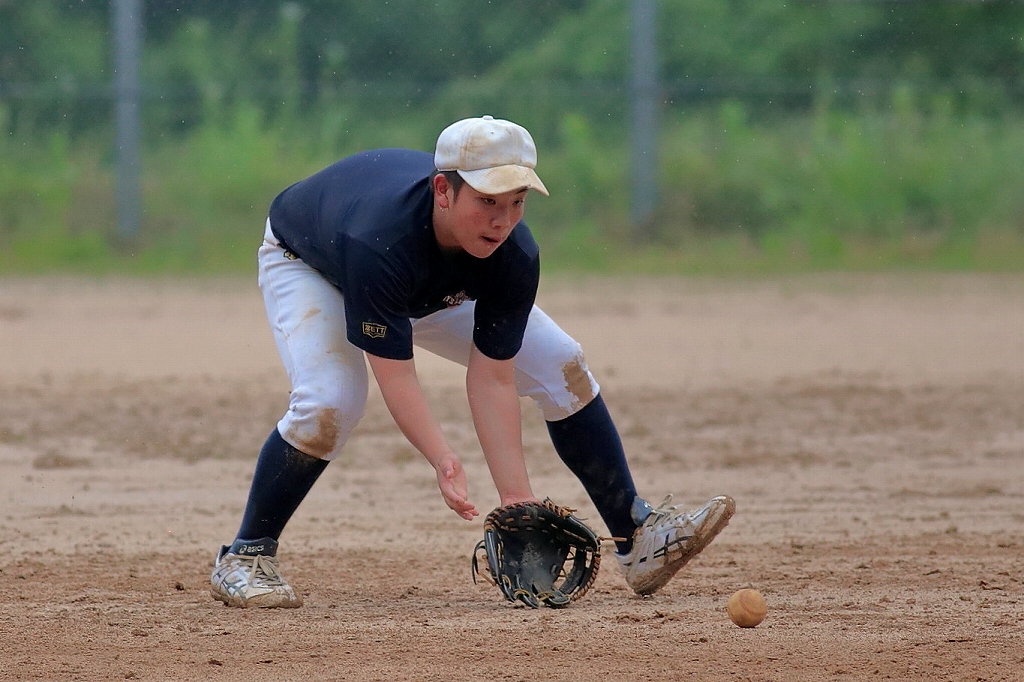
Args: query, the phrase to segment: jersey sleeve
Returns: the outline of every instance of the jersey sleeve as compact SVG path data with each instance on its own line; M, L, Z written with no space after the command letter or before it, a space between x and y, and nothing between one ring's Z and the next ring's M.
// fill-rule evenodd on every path
M485 356L498 360L512 359L520 350L529 316L534 305L538 287L540 270L539 257L535 256L525 262L509 264L504 262L502 275L489 278L494 286L478 300L475 309L475 321L473 333L474 344Z
M391 359L406 360L413 358L412 328L407 309L407 294L409 283L404 275L404 270L381 254L357 243L349 245L347 252L343 290L348 341L362 350L376 356Z

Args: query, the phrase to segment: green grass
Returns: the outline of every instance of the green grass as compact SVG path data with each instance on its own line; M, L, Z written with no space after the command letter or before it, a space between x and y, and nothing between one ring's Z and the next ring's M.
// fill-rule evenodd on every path
M759 245L745 235L693 238L673 247L652 246L641 248L626 246L606 240L595 240L573 247L564 245L543 250L544 267L547 271L604 274L621 274L743 276L836 271L857 272L905 271L966 272L1024 272L1024 238L1006 233L981 234L973 240L942 242L929 235L919 237L911 235L899 241L859 240L839 240L818 251L799 241L786 239L785 235L766 234Z
M531 196L527 217L543 249L545 270L577 272L735 275L833 270L1024 271L1024 117L956 114L937 97L923 103L898 90L889 109L855 113L826 109L803 116L754 121L740 104L732 103L667 119L662 134L660 205L649 238L639 239L628 225L629 180L623 141L579 114L565 113L558 144L542 152L540 170L553 196ZM144 162L144 214L138 238L127 244L114 243L113 168L104 144L94 140L70 142L66 135L0 139L0 274L62 273L156 275L251 274L268 204L279 190L347 153L382 143L382 126L353 125L343 138L329 121L270 126L253 107L238 105L178 140L149 143ZM389 136L412 146L428 147L433 134L408 118L388 123Z

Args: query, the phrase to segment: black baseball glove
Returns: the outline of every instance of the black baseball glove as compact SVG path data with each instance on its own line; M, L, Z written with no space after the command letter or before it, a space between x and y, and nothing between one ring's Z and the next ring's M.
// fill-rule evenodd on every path
M585 595L596 578L600 563L600 539L590 528L574 515L572 510L546 499L542 502L517 503L494 509L485 519L483 540L476 545L472 561L472 572L474 584L479 573L479 553L483 551L491 581L495 583L509 601L520 601L536 609L543 604L555 608L563 607Z

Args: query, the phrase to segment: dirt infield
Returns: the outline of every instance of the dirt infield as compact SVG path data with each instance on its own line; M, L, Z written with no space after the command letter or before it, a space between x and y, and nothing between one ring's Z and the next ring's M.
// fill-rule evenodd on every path
M657 596L638 599L627 589L609 552L592 593L565 610L534 610L505 603L493 586L471 582L470 557L481 523L462 521L444 507L427 464L402 439L377 394L344 455L332 463L282 537L282 570L307 601L299 611L244 611L225 608L208 596L208 577L214 553L237 529L257 450L286 404L288 392L253 281L0 280L0 597L0 680L699 680L1024 680L1024 276L864 276L729 282L697 280L544 280L539 303L581 341L622 431L639 489L656 503L668 492L690 505L722 492L737 499L738 513L720 538ZM417 361L446 432L470 470L471 498L483 510L498 502L473 435L458 368L426 355ZM524 402L525 440L535 491L574 507L606 534L583 490L555 457L536 409ZM746 585L758 588L769 602L768 618L755 629L737 629L724 614L728 595Z

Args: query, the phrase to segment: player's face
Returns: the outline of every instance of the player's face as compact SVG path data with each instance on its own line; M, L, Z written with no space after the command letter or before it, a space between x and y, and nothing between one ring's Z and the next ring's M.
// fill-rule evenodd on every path
M442 246L458 246L474 257L483 258L491 255L507 238L515 226L523 217L527 192L526 188L497 195L483 194L464 184L457 195L449 204L450 219L447 240L441 240Z

